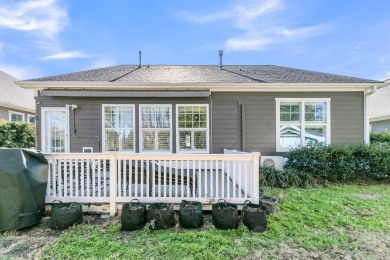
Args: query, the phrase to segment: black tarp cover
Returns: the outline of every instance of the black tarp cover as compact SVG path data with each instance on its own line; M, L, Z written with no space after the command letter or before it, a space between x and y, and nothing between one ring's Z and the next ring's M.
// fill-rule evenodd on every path
M48 162L42 154L34 150L20 149L14 149L0 148L0 231L16 230L36 224L41 220L41 213L44 208L48 174Z

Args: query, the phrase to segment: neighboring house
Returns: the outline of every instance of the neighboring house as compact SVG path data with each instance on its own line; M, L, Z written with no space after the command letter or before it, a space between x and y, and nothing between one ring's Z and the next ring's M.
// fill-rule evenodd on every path
M8 121L12 121L29 122L35 124L35 108L34 91L24 89L18 86L14 83L17 79L1 71L0 72L0 119L4 119Z
M370 128L372 132L378 133L386 130L390 132L390 87L386 87L376 91L376 92L369 97L369 112ZM390 80L386 80L385 83L390 83Z
M365 109L366 98L373 89L387 86L384 82L270 65L258 66L144 66L124 65L15 82L20 86L37 91L37 125L38 147L46 153L68 153L116 151L134 153L222 153L224 148L245 151L260 151L262 155L280 155L292 148L312 143L325 144L361 143L369 141L369 127L367 113Z

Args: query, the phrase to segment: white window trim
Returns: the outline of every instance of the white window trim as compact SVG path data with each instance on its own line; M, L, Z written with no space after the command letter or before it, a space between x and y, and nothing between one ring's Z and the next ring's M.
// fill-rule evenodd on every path
M135 109L135 105L133 104L103 104L102 107L102 153L109 152L111 151L106 151L105 143L106 139L105 130L105 119L104 115L105 107L119 106L124 107L132 107L133 109L133 132L134 130L133 137L133 150L119 151L115 151L118 153L135 153L135 148L136 142L135 144L136 137L135 139L136 134L135 121L136 114Z
M172 141L172 134L173 136L172 127L172 105L170 104L140 104L139 107L139 153L152 154L162 154L160 153L168 154L172 153L172 146L173 148ZM169 113L170 119L169 117L170 123L170 129L169 127L170 135L170 147L169 151L143 151L142 148L143 137L142 130L142 107L160 107L162 106L169 107L170 109L170 115Z
M9 121L11 122L12 117L10 116L13 114L22 115L23 119L22 121L13 121L16 122L25 122L25 114L23 113L9 110Z
M65 127L66 131L65 138L66 139L65 146L65 153L69 153L70 141L69 133L70 131L69 126L70 128L69 119L69 109L65 107L42 107L41 110L41 149L43 153L49 153L44 149L46 149L45 140L46 133L45 124L46 120L44 115L46 111L64 111L65 113L65 121L66 126Z
M36 116L34 115L27 114L27 122L30 123L30 118L33 118L31 117L35 118L36 121Z
M210 132L209 126L209 122L210 118L209 113L209 105L207 104L177 104L176 107L176 153L181 154L208 154L209 152L209 130ZM180 151L179 129L179 122L178 118L179 114L178 109L179 106L182 107L205 106L206 108L207 119L206 124L206 151ZM197 130L194 128L183 128L184 130L188 129L189 130ZM200 129L204 130L203 128Z
M290 150L285 148L280 147L280 103L283 102L298 102L302 103L307 102L325 102L326 104L327 109L326 122L326 143L328 146L331 142L331 119L330 106L331 98L275 98L276 102L276 152L286 152ZM304 106L301 106L301 110L300 112L301 116L304 116ZM305 126L304 120L302 120L301 127L301 133ZM305 144L304 139L304 135L302 135L302 139L301 144L303 145Z

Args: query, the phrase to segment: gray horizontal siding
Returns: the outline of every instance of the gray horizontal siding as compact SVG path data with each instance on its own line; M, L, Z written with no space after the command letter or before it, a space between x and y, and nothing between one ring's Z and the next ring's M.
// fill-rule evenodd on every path
M264 155L271 155L276 154L276 103L275 98L331 98L331 144L359 143L363 142L364 132L363 124L364 120L364 97L363 92L315 92L311 93L305 92L300 93L296 92L288 93L243 93L213 92L212 95L213 118L212 123L212 145L214 153L220 153L223 148L234 149L243 149L248 151L255 150L259 151ZM241 137L240 116L240 105L244 105L245 127L244 125L245 133L243 139Z
M331 144L357 143L363 142L363 107L364 97L363 92L348 92L278 93L240 93L214 92L211 96L211 104L209 98L114 98L62 97L36 97L39 104L37 108L40 113L41 107L63 107L67 104L77 104L76 117L77 137L72 135L74 127L73 122L73 114L70 110L70 134L71 152L82 152L82 147L91 146L98 152L98 143L95 136L102 138L102 104L172 104L173 111L172 115L173 137L172 143L175 148L176 137L175 104L198 104L203 103L210 104L211 112L211 131L210 136L212 153L221 153L223 148L232 149L256 150L265 155L276 154L276 103L275 98L331 98ZM243 140L240 126L241 118L240 106L244 105L245 122ZM40 118L37 117L38 144L40 145ZM135 124L136 136L138 138L138 123ZM137 152L139 144L136 137L135 147ZM138 118L138 110L136 105L136 118Z
M36 98L39 104L36 110L40 112L42 107L63 107L67 104L77 104L78 107L76 111L76 122L77 136L73 135L74 125L74 119L73 111L69 109L70 125L70 152L82 152L82 147L93 147L95 153L99 151L99 144L96 135L102 140L102 104L136 104L136 111L135 118L138 119L138 104L172 104L172 144L174 149L176 141L175 136L176 114L175 104L209 104L210 100L209 98L111 98L71 97L58 97L40 96ZM41 119L39 115L37 118L37 128L38 146L41 150ZM139 135L138 123L136 119L135 131L138 138ZM137 153L139 145L137 138L136 138L135 148ZM100 148L102 150L102 143Z
M385 130L389 131L390 133L390 120L384 120L382 121L372 122L372 131L375 133L379 133Z

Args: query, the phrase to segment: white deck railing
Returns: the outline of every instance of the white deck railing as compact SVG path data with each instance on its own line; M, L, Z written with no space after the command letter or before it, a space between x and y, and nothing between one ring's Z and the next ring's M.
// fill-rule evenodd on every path
M205 204L210 204L222 198L230 202L242 204L246 199L258 204L259 194L259 153L243 154L206 154L202 155L186 154L121 154L117 153L97 154L49 154L45 155L49 162L49 172L46 204L58 200L65 202L75 202L91 204L110 203L110 215L115 215L118 203L128 202L135 198L146 203L158 202L175 203L180 203L182 199L188 200L199 201Z

